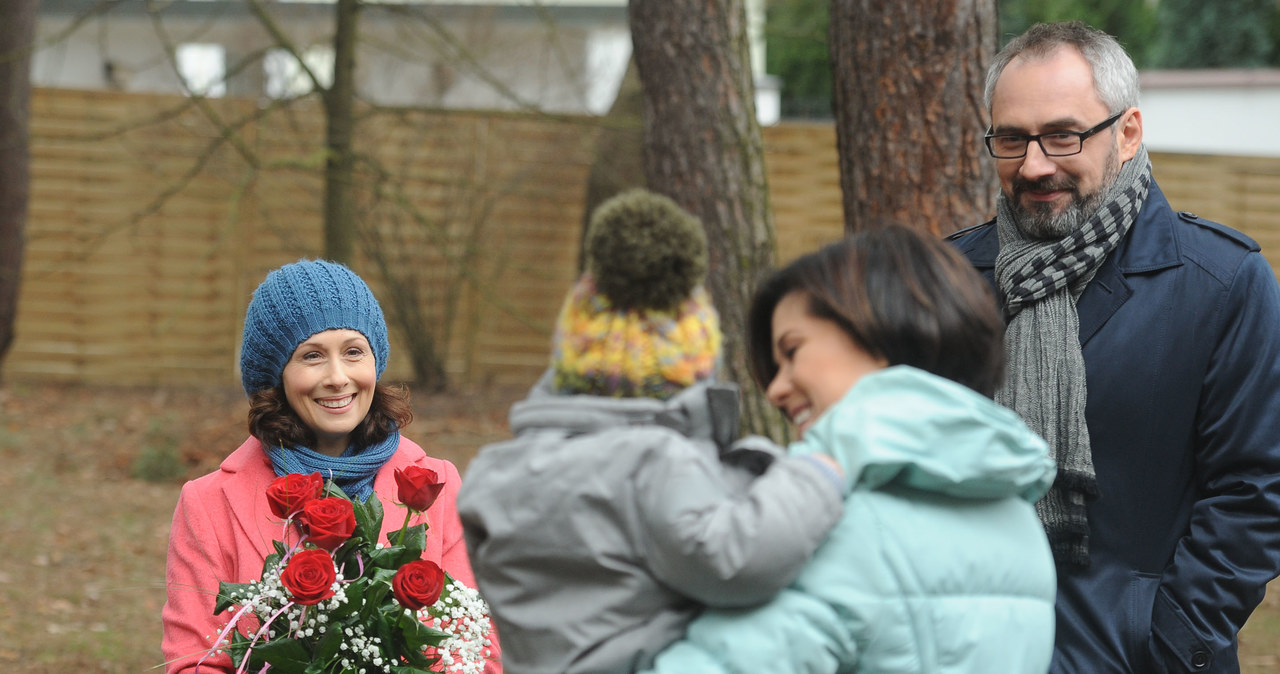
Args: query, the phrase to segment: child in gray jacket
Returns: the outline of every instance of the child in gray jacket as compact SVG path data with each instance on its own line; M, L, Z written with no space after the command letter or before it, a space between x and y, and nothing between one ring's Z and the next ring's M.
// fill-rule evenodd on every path
M787 457L774 461L753 461L777 449L737 442L738 391L713 382L722 344L717 315L701 282L706 270L706 243L701 224L667 198L637 190L617 196L594 212L587 243L588 268L571 291L558 320L551 369L509 414L514 439L484 447L468 468L457 502L473 568L502 640L504 669L511 674L621 673L647 668L657 652L680 637L703 607L741 607L761 603L789 584L842 513L843 475L830 457Z

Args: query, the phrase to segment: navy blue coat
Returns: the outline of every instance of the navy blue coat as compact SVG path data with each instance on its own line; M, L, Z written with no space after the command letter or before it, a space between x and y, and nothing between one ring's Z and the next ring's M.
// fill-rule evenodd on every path
M1236 634L1264 596L1266 584L1280 572L1280 288L1257 243L1236 231L1188 213L1175 213L1155 183L1134 227L1100 269L1079 300L1080 337L1087 374L1087 419L1100 496L1088 506L1091 564L1085 571L1059 573L1057 636L1052 672L1091 674L1166 672L1239 672ZM999 238L990 223L954 234L951 240L992 283Z

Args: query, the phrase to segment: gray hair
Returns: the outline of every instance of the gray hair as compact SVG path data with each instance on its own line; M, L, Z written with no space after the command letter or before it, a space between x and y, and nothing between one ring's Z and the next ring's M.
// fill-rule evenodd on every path
M1070 21L1055 23L1038 23L1008 43L995 57L988 70L984 90L984 102L989 114L996 83L1006 67L1015 57L1044 58L1056 52L1059 47L1066 45L1076 48L1090 65L1096 94L1110 112L1115 113L1138 105L1140 92L1138 72L1131 58L1115 38L1080 21Z

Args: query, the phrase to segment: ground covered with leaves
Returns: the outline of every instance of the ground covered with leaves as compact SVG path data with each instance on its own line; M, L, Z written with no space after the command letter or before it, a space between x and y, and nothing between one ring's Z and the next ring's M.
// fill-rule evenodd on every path
M182 481L210 471L244 439L247 404L239 388L124 388L34 384L10 381L0 387L0 549L0 672L17 674L134 673L159 670L160 610L164 600L164 558L171 515ZM520 390L414 395L415 421L404 433L436 456L452 460L464 471L478 446L507 436L506 410L524 392ZM1245 674L1280 672L1280 582L1276 584L1240 637Z
M7 674L126 673L160 671L160 610L165 599L164 562L170 520L182 481L210 471L245 439L247 403L240 388L132 388L41 385L9 381L0 387L0 599L0 671ZM522 391L491 391L414 396L415 421L404 432L431 454L454 461L462 471L482 443L507 437L506 410Z

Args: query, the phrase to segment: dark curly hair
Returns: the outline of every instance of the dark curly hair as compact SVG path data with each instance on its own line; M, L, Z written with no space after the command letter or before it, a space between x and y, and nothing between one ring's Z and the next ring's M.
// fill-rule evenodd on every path
M249 432L266 446L287 448L300 446L315 448L318 438L290 406L282 387L274 387L251 394L248 421ZM407 388L378 384L375 388L369 412L351 434L351 444L361 449L385 440L391 433L407 426L414 419Z

